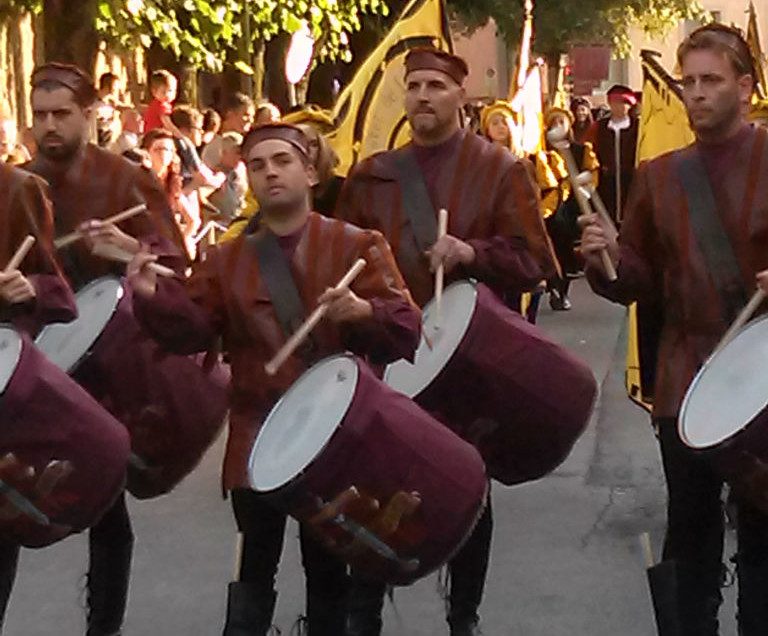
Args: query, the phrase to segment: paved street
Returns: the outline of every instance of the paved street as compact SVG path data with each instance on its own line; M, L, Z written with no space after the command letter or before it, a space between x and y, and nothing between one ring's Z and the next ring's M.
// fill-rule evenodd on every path
M495 534L487 594L482 609L485 636L651 636L655 633L637 536L650 530L658 554L664 518L664 492L657 450L645 413L627 401L623 388L624 310L591 295L582 279L573 288L573 311L554 313L544 305L540 322L546 332L587 359L602 388L594 419L567 462L544 480L513 488L493 487ZM223 447L220 440L194 474L170 496L151 502L130 502L137 539L134 572L125 636L211 636L221 633L225 602L225 587L232 573L234 527L228 504L221 500L217 478ZM81 535L41 551L25 551L8 615L7 636L76 635L84 633L84 574L86 567L86 540ZM385 615L387 636L430 636L447 634L435 575L407 589L398 589ZM291 523L279 585L280 595L276 621L286 636L303 605L303 580L298 562L295 524ZM724 635L735 635L731 618L725 621Z

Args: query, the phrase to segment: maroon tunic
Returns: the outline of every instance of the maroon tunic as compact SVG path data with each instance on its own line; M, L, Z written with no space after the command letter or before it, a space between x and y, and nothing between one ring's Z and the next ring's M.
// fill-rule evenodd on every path
M148 170L122 157L88 143L74 162L63 169L39 157L28 164L27 169L41 176L49 183L53 202L56 235L60 236L75 230L80 223L92 218L104 219L141 203L147 203L149 211L120 223L120 229L139 240L161 259L162 263L180 270L185 265L183 241L170 213L162 186ZM107 275L123 276L125 265L93 256L82 240L58 252L60 262L74 289L78 290L93 279Z
M492 144L469 132L461 131L441 146L430 148L409 145L422 169L436 214L440 208L448 209L448 233L469 243L475 249L476 259L472 266L455 268L448 280L471 277L486 283L498 293L518 293L526 291L555 272L551 249L540 213L539 193L524 163L500 146ZM422 306L432 298L434 281L427 258L419 253L409 221L403 209L394 151L377 154L364 161L353 170L342 191L335 215L356 225L381 231L390 244L406 281L418 304Z
M34 335L45 324L53 322L67 322L76 317L77 311L73 295L59 268L53 255L53 215L43 182L31 174L5 164L0 164L0 267L4 267L27 235L33 235L37 240L19 268L27 277L35 288L36 298L21 305L10 305L0 299L0 321L13 321L16 326Z
M261 423L270 409L307 367L307 360L294 353L273 378L265 373L264 367L286 340L277 318L265 281L261 275L253 243L255 236L248 234L216 246L183 285L177 280L161 279L154 299L135 298L135 311L146 330L172 351L184 354L205 350L217 336L221 336L230 360L232 373L230 429L223 479L225 489L247 486L247 461ZM303 228L295 236L282 238L280 242L289 259L291 271L307 315L317 306L317 299L327 288L335 285L358 258L365 258L368 264L351 287L356 294L370 301L374 310L373 318L362 323L339 325L323 320L312 333L316 348L312 360L348 349L378 364L413 355L420 337L420 313L412 302L386 242L378 232L361 230L348 224L312 213Z
M664 324L660 340L654 401L654 416L673 417L677 415L688 386L727 328L717 291L692 230L684 192L677 170L678 159L690 153L701 151L718 207L718 212L733 248L745 282L745 294L753 292L756 272L768 269L768 179L763 178L768 169L768 130L747 127L725 144L710 146L698 142L687 148L663 155L639 166L627 206L627 213L619 238L621 254L617 282L609 283L598 270L587 268L589 282L597 292L609 299L626 304L635 300L663 302Z

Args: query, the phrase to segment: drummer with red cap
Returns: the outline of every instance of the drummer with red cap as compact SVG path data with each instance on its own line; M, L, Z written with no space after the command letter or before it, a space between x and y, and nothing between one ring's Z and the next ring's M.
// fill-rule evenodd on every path
M470 69L462 58L434 48L418 48L409 52L405 60L405 107L413 138L403 149L373 155L353 169L341 194L335 215L361 226L380 230L390 242L406 281L421 307L433 298L434 272L441 263L449 281L473 278L486 284L498 294L515 296L529 290L557 271L540 211L540 194L530 175L528 161L518 159L505 149L461 128L459 114L465 100L464 81ZM478 633L478 609L482 599L488 565L492 531L492 516L490 502L470 538L449 565L451 585L448 618L452 636L469 636ZM381 611L385 589L383 582L358 580L350 594L349 636L378 636L382 627ZM434 228L439 209L448 210L447 235L438 240Z
M610 108L610 116L594 123L586 139L593 143L601 168L598 191L613 219L619 223L622 219L622 211L634 175L639 123L637 118L632 116L632 112L638 101L635 92L629 87L616 84L607 91L607 97Z
M249 486L247 474L248 459L260 426L273 405L315 360L349 349L377 364L413 356L420 336L420 312L411 299L389 247L381 234L322 216L311 209L311 190L315 177L307 139L301 129L288 124L266 124L250 131L242 143L242 156L247 166L250 185L260 204L260 212L241 235L208 251L205 261L195 266L187 282L157 278L145 265L155 257L140 253L127 270L137 297L136 310L147 330L171 351L184 354L205 350L220 336L232 367L230 430L224 466L223 485L231 493L235 517L244 540L239 581L230 585L225 636L265 636L271 624L276 598L274 586L287 517L264 502ZM307 616L311 635L340 636L345 632L346 565L328 555L302 526L301 543L307 578ZM326 318L312 332L310 345L293 354L275 375L268 375L264 368L296 326L284 290L294 288L298 304L309 313L320 303L328 303ZM349 289L332 290L356 260L363 257L368 264ZM281 278L278 270L289 272Z

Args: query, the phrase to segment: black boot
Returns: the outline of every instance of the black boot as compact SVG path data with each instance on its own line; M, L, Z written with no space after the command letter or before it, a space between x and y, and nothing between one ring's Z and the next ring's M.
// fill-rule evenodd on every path
M132 555L132 542L127 545L108 545L90 544L90 565L87 577L87 602L88 606L87 627L87 636L119 636L126 610Z
M382 611L386 589L386 584L381 582L365 580L353 577L351 584L347 602L347 623L346 636L380 636L382 629Z
M276 599L276 593L272 590L264 590L252 584L240 582L231 582L228 587L228 596L226 620L223 636L266 636L271 628Z
M319 597L313 595L307 598L307 636L343 636L345 631L346 609L343 598Z

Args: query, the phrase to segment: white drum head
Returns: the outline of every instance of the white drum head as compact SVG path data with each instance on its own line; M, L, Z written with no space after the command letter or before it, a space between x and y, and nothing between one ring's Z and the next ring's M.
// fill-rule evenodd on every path
M15 371L19 361L22 349L22 340L18 333L12 328L6 327L0 327L0 394L4 393Z
M711 447L724 441L743 429L759 413L768 405L768 319L762 318L748 325L721 351L707 361L692 382L686 394L681 410L678 427L680 437L690 447L700 449Z
M431 339L432 348L428 347L423 334L413 364L405 360L399 360L387 366L383 379L386 384L409 397L415 397L430 385L435 378L446 366L463 340L473 317L477 301L477 290L474 284L468 281L460 281L449 286L443 293L441 313L441 327L436 329L436 309L434 299L423 308L422 317L423 331Z
M36 340L36 344L52 363L67 372L72 371L82 358L91 348L111 319L124 292L119 278L107 277L95 280L84 287L76 294L78 316L74 321L64 324L49 324L41 331Z
M301 376L277 403L267 417L254 444L249 461L249 477L251 486L255 491L268 492L283 486L302 473L309 464L320 454L347 413L356 391L359 372L355 359L349 355L338 355L319 362Z

